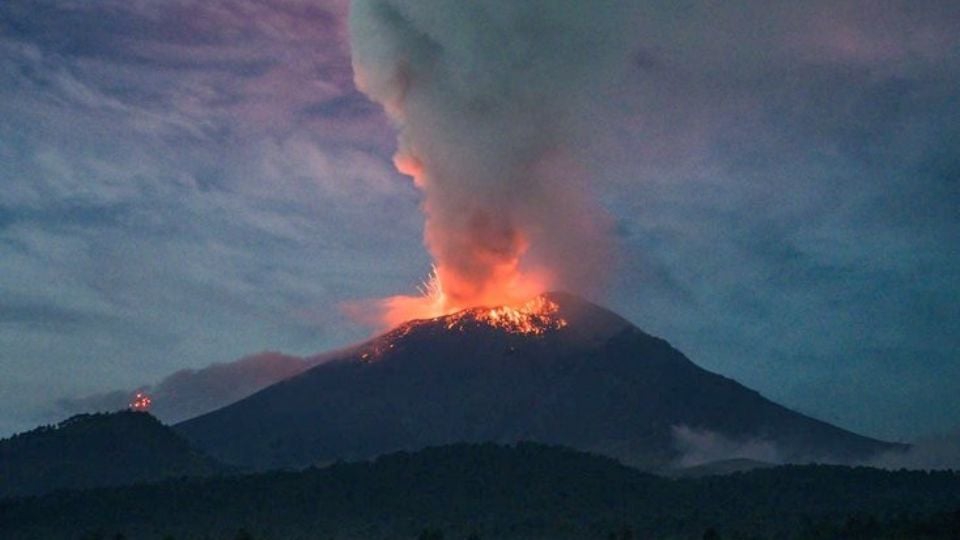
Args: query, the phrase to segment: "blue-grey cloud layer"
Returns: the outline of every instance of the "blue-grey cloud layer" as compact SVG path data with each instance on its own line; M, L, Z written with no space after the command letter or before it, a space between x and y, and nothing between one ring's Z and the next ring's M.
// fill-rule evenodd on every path
M345 31L345 3L301 0L49 1L8 0L0 6L0 405L0 433L31 426L56 399L154 383L170 373L269 349L307 355L364 335L335 309L340 301L407 292L427 269L416 190L391 170L392 132L381 112L353 89ZM951 427L960 410L960 132L960 9L955 2L851 2L641 4L635 30L633 73L607 88L594 130L584 133L602 201L617 222L620 268L605 301L645 328L670 340L702 365L738 379L793 407L870 434L899 439Z
M343 300L390 292L429 267L420 247L415 191L391 171L389 133L380 113L354 90L343 32L344 5L303 2L4 2L0 12L0 269L0 432L28 427L52 400L156 382L169 373L272 348L304 355L363 336L365 331L345 322L335 306Z

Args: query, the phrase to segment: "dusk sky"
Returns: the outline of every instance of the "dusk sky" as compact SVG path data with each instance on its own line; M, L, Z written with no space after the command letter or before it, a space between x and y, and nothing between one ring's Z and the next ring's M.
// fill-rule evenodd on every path
M577 44L617 23L618 37L597 45L598 56L573 57L486 101L517 98L551 122L562 109L563 123L542 128L576 149L577 177L602 237L562 230L566 250L593 261L565 277L564 286L618 312L651 334L664 338L704 368L732 378L789 407L875 438L903 440L960 429L960 3L954 1L816 0L805 2L623 2L623 8L576 9ZM354 85L347 0L6 0L0 3L0 437L59 419L61 401L151 385L180 370L227 362L267 350L305 357L362 340L375 331L350 317L350 305L398 294L413 294L432 269L424 240L423 193L394 167L398 126ZM512 73L505 65L557 49L534 27L505 54L463 59L444 39L461 36L462 20L442 13L432 19L438 59L475 63L478 73ZM548 204L550 191L525 199L531 213ZM537 116L515 118L525 130ZM610 246L600 257L596 242ZM464 176L483 176L474 166Z

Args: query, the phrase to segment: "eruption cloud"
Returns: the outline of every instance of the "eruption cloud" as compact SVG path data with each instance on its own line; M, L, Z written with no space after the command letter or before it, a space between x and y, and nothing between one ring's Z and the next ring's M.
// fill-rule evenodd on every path
M357 87L384 107L398 129L398 147L394 160L397 170L411 177L423 194L424 240L436 266L422 296L398 296L381 301L381 323L391 326L410 319L435 317L474 306L516 305L552 287L587 293L599 284L611 264L608 220L590 193L589 154L591 131L598 129L595 113L605 93L627 64L629 15L622 3L573 0L496 0L474 1L428 0L353 0L350 18L352 59Z

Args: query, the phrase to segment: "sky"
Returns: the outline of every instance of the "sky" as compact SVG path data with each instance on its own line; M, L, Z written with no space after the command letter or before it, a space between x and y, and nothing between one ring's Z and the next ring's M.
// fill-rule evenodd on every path
M393 166L398 126L353 83L347 1L303 0L7 0L0 4L0 436L61 418L63 404L152 384L215 364L265 365L249 358L304 358L366 338L372 330L350 319L343 306L353 301L413 293L432 267L423 239L422 193ZM592 198L610 222L610 275L585 294L674 345L702 367L726 375L791 408L868 435L898 441L956 430L960 416L960 121L960 4L952 1L817 1L803 2L629 2L623 73L588 84L578 123Z

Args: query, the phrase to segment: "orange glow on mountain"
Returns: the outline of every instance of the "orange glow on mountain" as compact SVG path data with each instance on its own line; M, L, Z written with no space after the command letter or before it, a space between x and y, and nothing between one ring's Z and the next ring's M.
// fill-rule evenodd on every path
M461 310L451 314L407 321L371 342L371 345L360 351L359 356L361 360L367 362L376 361L385 353L395 348L397 343L405 336L423 327L441 328L449 332L465 332L478 327L487 327L511 334L535 336L542 336L551 332L560 330L568 326L568 322L561 314L561 307L546 295L539 295L512 306L484 307L475 307Z
M466 311L487 313L484 318L504 328L516 330L524 326L523 320L534 321L533 317L548 308L544 299L537 297L546 287L548 280L532 272L523 274L518 268L519 261L515 260L503 265L494 266L492 271L481 282L473 282L468 278L441 265L435 265L429 278L419 287L420 295L414 296L397 295L380 301L381 326L392 328L410 320L433 319ZM496 306L490 308L479 306Z
M463 330L469 323L482 324L501 329L509 333L540 335L552 330L556 330L567 326L567 321L559 316L559 306L555 303L542 296L538 296L517 306L503 306L491 308L477 308L461 311L446 318L446 326L448 330Z

